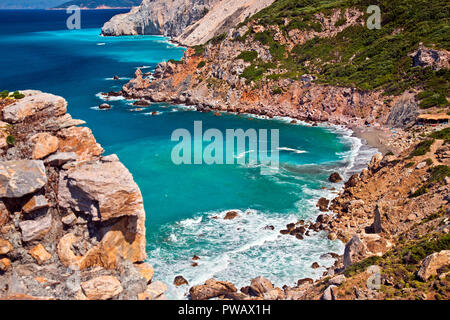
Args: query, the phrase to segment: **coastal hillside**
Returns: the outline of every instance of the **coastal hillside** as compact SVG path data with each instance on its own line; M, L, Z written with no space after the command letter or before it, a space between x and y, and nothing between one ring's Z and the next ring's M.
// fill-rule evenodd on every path
M165 287L161 282L153 281L153 267L146 263L145 216L142 195L131 174L115 155L103 156L104 150L96 141L90 129L81 125L86 122L72 118L67 112L67 103L64 98L38 91L26 90L12 93L2 91L0 97L0 299L68 299L87 300L110 299L144 299L163 298Z
M73 5L79 6L80 8L87 9L96 9L119 8L129 8L140 5L141 0L72 0L74 1L69 1L55 7L58 9L67 8Z
M448 142L450 111L449 105L450 49L448 38L450 5L439 1L413 1L409 0L377 1L381 11L381 29L370 29L365 25L370 16L366 10L371 3L362 0L334 1L279 0L238 25L202 44L189 47L180 61L172 60L158 64L150 81L138 70L134 78L119 92L127 98L192 105L202 112L252 113L268 118L278 116L291 117L293 125L299 121L312 125L322 122L346 126L383 152L373 157L368 168L350 178L335 199L321 198L317 205L324 213L314 221L294 221L279 232L283 235L293 235L301 241L312 232L326 231L330 240L339 239L346 244L344 256L329 253L337 261L320 280L300 279L296 287L274 288L270 281L261 277L251 280L250 286L238 290L232 283L210 279L203 285L191 287L191 299L208 299L218 297L237 299L449 299L448 270L450 265L449 218L450 151ZM367 282L374 274L378 275L378 288L370 287ZM329 180L339 181L340 177L333 174Z
M115 16L102 27L102 34L108 36L113 36L143 34L161 34L167 36L176 37L177 42L190 46L203 43L227 31L250 16L273 3L274 0L231 0L227 1L209 0L196 0L182 1L178 0L170 2L159 0L144 0L138 8L135 8L128 13Z

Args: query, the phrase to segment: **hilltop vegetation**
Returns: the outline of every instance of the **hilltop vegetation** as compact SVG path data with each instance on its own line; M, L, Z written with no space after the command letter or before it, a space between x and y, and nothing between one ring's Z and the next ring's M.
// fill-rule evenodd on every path
M408 56L422 43L428 48L450 50L450 2L435 0L426 1L406 0L386 0L378 1L356 0L279 0L247 20L241 25L253 23L266 27L263 32L254 33L251 28L239 41L244 41L250 37L269 47L273 62L279 69L288 70L285 74L268 76L268 78L286 78L297 79L304 74L315 74L318 83L355 87L365 90L383 89L387 94L400 94L407 88L418 87L424 91L419 97L422 108L448 105L450 70L446 69L434 70L430 67L413 66L412 57ZM366 13L367 6L377 4L381 10L381 29L370 30L362 24L353 24L331 37L315 37L290 49L274 40L274 32L271 26L277 26L286 38L291 30L318 32L323 31L323 26L316 15L320 13L329 16L338 9L342 15L335 23L335 27L345 25L346 19L342 13L348 8L357 9L365 13L362 18L365 22L370 15ZM256 59L243 75L249 81L256 81L262 79L267 70L273 66Z

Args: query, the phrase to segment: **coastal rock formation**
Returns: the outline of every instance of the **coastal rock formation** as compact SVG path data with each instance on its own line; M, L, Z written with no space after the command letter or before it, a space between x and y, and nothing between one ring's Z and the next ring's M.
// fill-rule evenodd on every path
M225 295L223 296L231 295L237 292L236 287L232 283L224 281L218 281L214 279L209 279L202 285L191 287L189 292L191 300L206 300L220 296Z
M180 0L169 1L161 0L143 0L140 6L134 8L128 13L116 15L110 21L106 22L102 29L102 34L106 36L136 35L141 34L154 35L177 36L181 34L185 28L203 17L213 5L219 2L219 0L188 0L190 1Z
M161 34L167 36L176 37L174 40L184 45L192 46L204 43L217 36L226 32L231 28L240 23L246 18L250 16L273 3L274 0L230 0L226 1L212 0L177 0L168 2L163 0L144 0L140 6L132 9L129 13L117 15L105 24L102 29L102 34L106 36L113 36L147 34Z
M273 3L275 0L230 0L226 1L220 1L209 9L207 14L199 20L185 29L182 34L181 34L174 39L181 44L191 46L203 44L215 37L227 32L233 27L244 21L244 19L252 15Z
M65 113L67 104L63 98L37 91L23 91L25 97L9 104L0 111L0 119L8 124L8 133L16 138L14 144L3 146L0 151L0 299L26 298L65 299L137 299L139 295L150 290L148 286L153 284L153 267L143 262L146 258L145 241L145 215L141 193L131 174L115 155L102 156L103 149L96 141L91 131L85 127L76 127L83 121L75 120ZM160 298L166 288L160 286L158 294L146 294L147 298Z

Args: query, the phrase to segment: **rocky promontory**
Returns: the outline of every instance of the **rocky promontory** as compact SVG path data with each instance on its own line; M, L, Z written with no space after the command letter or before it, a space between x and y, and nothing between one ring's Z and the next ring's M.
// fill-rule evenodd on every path
M201 44L228 31L232 27L242 22L248 17L273 3L275 0L232 0L228 1L210 0L191 0L187 1L181 0L170 1L160 0L144 0L140 6L134 8L128 13L115 16L102 27L102 34L106 36L139 35L163 35L173 37L174 40L182 44L191 46Z
M21 91L23 98L17 99L8 98L0 100L0 183L0 299L164 299L164 286L153 282L153 268L146 263L145 218L142 195L131 174L115 155L103 156L104 150L96 141L90 129L82 126L84 121L73 119L67 112L67 103L64 98L38 91Z

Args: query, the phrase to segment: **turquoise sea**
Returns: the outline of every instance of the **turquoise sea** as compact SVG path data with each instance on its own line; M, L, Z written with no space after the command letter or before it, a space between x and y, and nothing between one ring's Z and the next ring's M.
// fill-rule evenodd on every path
M108 38L99 36L101 25L120 10L82 11L82 30L65 30L65 20L68 16L62 11L0 11L0 66L0 90L37 89L63 96L69 101L69 111L73 117L85 120L108 154L115 152L132 173L143 194L147 218L148 260L156 267L155 278L169 284L169 298L183 298L187 292L187 286L176 288L172 285L175 275L183 275L191 285L198 284L212 277L233 282L239 287L249 284L250 279L259 275L265 276L277 285L293 285L300 278L321 276L326 267L335 261L322 255L328 252L343 253L343 244L338 241L329 241L324 233L315 233L301 241L291 236L283 236L278 232L288 223L303 219L314 219L319 213L315 205L321 196L334 197L336 192L328 189L341 186L326 181L332 171L337 171L345 178L365 165L374 152L343 128L319 127L289 124L290 119L275 119L269 120L243 115L225 115L218 117L212 114L195 112L192 107L163 104L154 104L140 111L133 111L132 101L112 98L109 102L114 108L102 112L96 107L103 102L99 93L120 89L133 75L137 67L143 67L143 72L150 72L160 61L181 58L184 49L170 44L167 38L159 36L139 36ZM259 167L250 165L174 165L170 156L175 143L170 140L173 131L178 128L185 128L193 132L193 121L202 121L204 130L215 127L223 132L227 129L278 129L280 138L280 171L273 175L261 175ZM222 220L228 210L238 210L240 216L232 220ZM197 267L191 266L193 254L200 257ZM310 265L316 261L323 267L313 270ZM112 80L116 74L122 80ZM276 230L270 230L265 226L274 226Z

